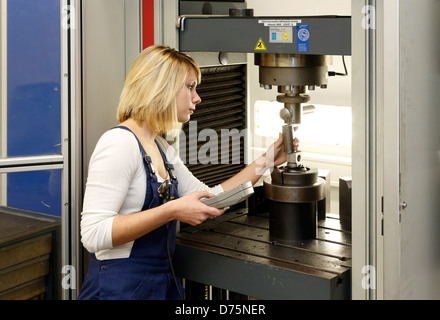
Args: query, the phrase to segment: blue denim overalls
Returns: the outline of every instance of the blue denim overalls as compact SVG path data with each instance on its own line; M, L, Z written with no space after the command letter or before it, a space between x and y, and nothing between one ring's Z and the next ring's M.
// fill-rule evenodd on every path
M89 255L91 256L88 272L79 295L78 299L82 300L91 299L102 299L141 300L145 299L158 300L169 300L180 299L176 284L183 294L183 289L180 282L175 283L171 270L171 266L167 252L168 248L171 257L174 250L175 242L176 221L172 221L135 240L129 258L97 260L94 254ZM158 181L155 173L151 166L151 159L146 153L135 134L144 160L144 165L147 176L147 190L142 211L159 206L162 203L157 189L163 185ZM174 175L173 166L167 162L166 156L158 146L171 180L170 197L178 198L177 185L177 180ZM125 127L119 126L118 128L133 132Z

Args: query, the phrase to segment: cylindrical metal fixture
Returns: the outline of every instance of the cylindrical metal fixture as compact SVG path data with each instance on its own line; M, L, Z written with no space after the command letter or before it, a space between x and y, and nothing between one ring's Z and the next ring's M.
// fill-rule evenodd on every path
M332 64L332 57L324 55L281 54L263 53L257 53L254 57L255 65L259 65L259 78L260 84L266 85L289 86L294 86L325 85L328 81L328 66Z
M277 101L285 104L279 115L286 124L283 128L284 147L288 157L287 165L283 168L274 168L270 180L265 180L263 185L265 197L269 205L270 219L270 237L272 241L288 244L303 240L316 238L317 225L317 202L325 198L325 180L318 177L318 170L305 167L297 163L300 157L293 149L293 138L292 125L301 124L302 104L308 102L311 98L306 94L306 87L326 86L328 77L328 67L332 62L332 57L323 55L281 54L262 53L255 55L255 64L259 66L259 83L265 87L278 86L278 91L285 94L277 96Z
M285 94L277 96L277 101L283 103L285 107L279 114L286 124L301 124L301 104L309 101L310 97L305 94L307 87L313 87L317 86L322 87L326 86L328 81L328 67L332 62L332 57L324 55L283 54L265 53L256 53L254 57L255 59L255 65L259 65L259 84L265 88L271 88L273 85L278 86L278 91Z
M325 198L324 186L325 182L322 178L318 177L318 170L313 168L308 168L301 165L294 168L288 167L274 168L270 179L266 179L263 183L264 195L268 203L270 218L270 240L285 244L293 244L299 241L316 238L317 229L317 202Z
M270 224L270 240L273 242L290 245L293 245L299 241L316 238L317 202L301 203L287 203L271 201Z

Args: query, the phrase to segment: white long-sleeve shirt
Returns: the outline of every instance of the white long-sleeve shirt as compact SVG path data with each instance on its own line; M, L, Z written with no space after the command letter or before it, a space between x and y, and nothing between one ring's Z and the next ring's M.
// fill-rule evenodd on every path
M112 239L112 225L114 218L117 214L125 215L141 211L144 202L146 190L146 175L141 154L137 140L131 132L121 129L113 129L104 133L98 142L90 160L89 169L81 217L81 232L82 242L87 251L95 253L98 260L121 258L129 257L134 241L113 248ZM178 182L178 192L180 197L195 191L208 191L216 195L223 191L221 185L210 188L193 176L176 153L174 148L168 145L165 140L161 139L160 145L166 145L165 153L169 163L173 165ZM158 174L158 181L164 181Z

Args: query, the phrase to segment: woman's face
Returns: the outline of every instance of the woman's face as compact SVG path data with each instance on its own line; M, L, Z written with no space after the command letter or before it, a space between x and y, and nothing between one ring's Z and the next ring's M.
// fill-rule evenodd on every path
M188 74L188 76L183 86L179 91L176 98L178 121L182 123L188 122L192 113L196 110L196 104L201 103L201 97L196 93L197 79L197 74L195 70L191 68Z

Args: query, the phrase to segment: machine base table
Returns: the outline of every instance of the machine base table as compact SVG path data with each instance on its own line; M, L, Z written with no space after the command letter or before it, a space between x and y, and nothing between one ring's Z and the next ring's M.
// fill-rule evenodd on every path
M351 299L351 233L341 230L339 220L334 215L328 214L326 218L318 223L318 231L316 239L299 242L291 246L271 242L269 238L269 222L268 213L248 216L246 208L229 213L230 219L218 224L209 223L199 230L182 231L177 234L174 266L177 276L193 281L260 299Z

